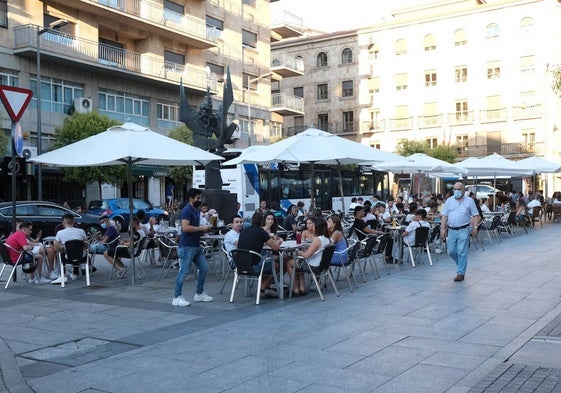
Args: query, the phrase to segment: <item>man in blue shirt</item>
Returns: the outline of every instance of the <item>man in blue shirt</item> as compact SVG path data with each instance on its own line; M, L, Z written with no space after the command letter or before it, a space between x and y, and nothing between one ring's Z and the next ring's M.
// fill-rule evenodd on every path
M172 302L172 306L189 306L190 304L182 295L182 290L183 282L189 271L192 262L196 265L199 271L197 277L197 285L194 297L194 302L210 302L214 299L204 292L204 282L208 269L208 265L204 254L204 250L200 244L201 234L212 230L212 226L200 226L200 213L199 208L201 204L201 196L202 192L200 189L192 188L187 191L186 197L188 202L182 210L180 214L181 226L181 234L178 249L178 253L180 260L180 265L176 280L174 298Z

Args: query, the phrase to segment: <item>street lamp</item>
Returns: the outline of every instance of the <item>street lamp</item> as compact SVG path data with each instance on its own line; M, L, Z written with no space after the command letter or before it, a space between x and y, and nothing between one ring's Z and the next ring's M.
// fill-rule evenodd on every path
M251 86L254 82L258 82L261 79L266 78L272 76L277 80L282 80L282 76L279 75L272 71L267 73L266 73L259 76L255 78L250 78L248 74L248 83L247 87L248 97L248 146L252 145L251 144L250 134L251 124Z
M42 154L42 137L41 114L41 72L40 65L41 61L40 36L52 29L63 26L69 23L67 20L59 19L53 22L52 22L45 28L39 28L37 32L37 38L36 42L37 50L36 62L37 74L36 90L37 108L37 153L38 155ZM42 165L39 163L37 167L37 192L38 200L43 200L42 189Z

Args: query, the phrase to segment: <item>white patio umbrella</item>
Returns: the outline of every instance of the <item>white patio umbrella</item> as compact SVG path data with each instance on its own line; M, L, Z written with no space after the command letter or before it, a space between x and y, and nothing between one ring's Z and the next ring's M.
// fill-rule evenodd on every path
M339 186L342 198L343 196L340 165L353 164L370 161L375 162L394 160L401 157L391 153L387 152L340 137L334 134L317 129L313 126L293 136L270 145L261 147L257 149L249 149L234 159L227 161L222 165L232 165L244 163L265 163L269 162L310 163L313 171L314 164L338 165L339 173ZM313 205L315 192L313 184L311 190L311 200Z
M35 157L30 161L62 167L76 167L122 165L127 165L127 170L130 217L133 216L132 166L137 164L157 166L184 165L204 165L213 160L223 160L223 158L193 146L181 142L157 133L143 126L128 122L122 125L110 127L105 131L82 140ZM135 282L135 268L133 246L131 241L132 284Z
M544 173L557 173L561 172L561 163L554 162L541 157L534 156L528 158L517 161L520 166L530 169L532 169L537 173L543 174ZM544 181L545 185L545 195L548 195L548 185L547 181Z
M434 158L423 153L416 153L398 160L385 162L373 165L373 168L385 171L390 171L394 173L415 174L419 175L424 173L428 174L433 173L443 173L464 174L468 171L458 166L435 158ZM420 182L418 182L418 187L417 194L420 194Z

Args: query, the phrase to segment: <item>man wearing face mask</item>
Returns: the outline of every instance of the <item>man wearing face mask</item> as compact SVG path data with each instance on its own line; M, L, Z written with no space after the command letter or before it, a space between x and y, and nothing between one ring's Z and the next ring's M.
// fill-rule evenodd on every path
M110 220L108 216L103 216L99 218L99 223L104 232L102 236L98 238L96 242L91 244L90 249L93 252L97 254L102 254L106 251L114 249L118 244L117 239L120 235L119 230L113 225L111 225Z
M461 182L456 182L453 187L453 196L448 198L445 202L441 214L441 239L446 239L448 255L456 262L457 268L457 274L453 281L464 281L467 264L467 254L470 235L477 236L477 226L481 219L475 203L473 199L465 195L464 186Z
M182 295L182 290L183 282L190 270L191 263L194 263L198 269L196 291L194 297L194 302L210 302L214 299L204 292L204 281L208 270L208 266L203 249L200 244L201 234L212 230L212 226L206 225L201 226L200 223L201 190L196 188L192 188L187 191L186 196L188 202L182 210L180 214L181 226L181 235L178 250L178 255L180 259L180 265L176 280L175 287L174 298L172 302L172 306L189 306L190 304Z

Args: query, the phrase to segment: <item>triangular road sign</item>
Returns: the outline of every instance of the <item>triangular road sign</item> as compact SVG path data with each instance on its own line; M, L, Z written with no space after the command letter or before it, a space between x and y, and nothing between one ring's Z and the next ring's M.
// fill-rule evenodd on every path
M18 122L22 116L30 101L32 97L33 93L31 90L14 87L10 86L0 85L0 98L4 105L10 117L13 122Z

